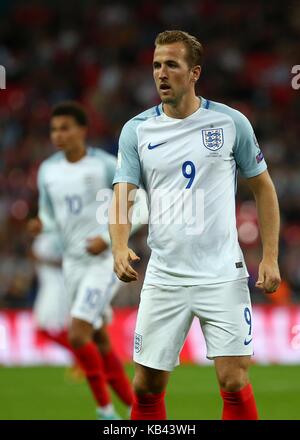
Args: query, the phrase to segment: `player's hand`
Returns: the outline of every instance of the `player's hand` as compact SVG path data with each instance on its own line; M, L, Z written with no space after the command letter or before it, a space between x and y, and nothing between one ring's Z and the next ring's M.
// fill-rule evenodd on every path
M134 251L127 247L121 250L113 250L114 260L114 270L117 276L121 281L125 282L129 282L138 280L138 274L133 268L130 263L132 263L140 261L140 257L137 256Z
M108 248L108 244L99 236L91 238L89 238L87 240L87 244L86 248L87 252L88 252L93 255L98 255L100 254Z
M263 259L259 266L259 272L258 279L255 285L258 288L269 294L276 292L281 282L281 279L277 260L265 260Z
M26 228L31 237L34 238L42 232L43 227L42 223L38 217L37 217L30 219L27 223Z

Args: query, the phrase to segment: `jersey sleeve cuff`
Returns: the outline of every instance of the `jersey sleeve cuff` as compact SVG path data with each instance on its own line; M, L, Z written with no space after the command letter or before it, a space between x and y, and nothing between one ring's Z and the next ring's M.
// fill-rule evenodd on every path
M140 184L138 180L130 176L123 176L121 177L116 177L113 181L113 185L114 185L118 183L127 183L135 185L138 189L140 185Z
M267 166L265 163L264 165L251 170L247 172L241 172L241 176L245 178L249 178L257 176L261 174L266 170L267 170Z

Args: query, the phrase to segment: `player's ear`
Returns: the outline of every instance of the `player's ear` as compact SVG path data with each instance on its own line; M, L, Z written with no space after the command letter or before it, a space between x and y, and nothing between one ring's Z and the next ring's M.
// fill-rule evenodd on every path
M200 77L201 71L201 66L199 65L193 67L191 72L192 74L192 80L195 84L197 82Z

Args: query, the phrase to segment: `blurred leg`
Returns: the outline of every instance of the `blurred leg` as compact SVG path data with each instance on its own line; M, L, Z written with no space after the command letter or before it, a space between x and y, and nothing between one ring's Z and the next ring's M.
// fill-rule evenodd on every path
M123 401L126 406L132 406L133 396L131 385L129 380L126 375L125 370L120 360L114 350L111 344L108 332L107 333L107 328L104 324L101 328L94 333L94 340L101 354L104 364L104 368L106 375L107 380L109 384L119 397Z
M69 338L71 346L73 347L74 353L85 373L86 377L95 399L100 407L105 407L111 403L105 376L103 361L96 345L93 341L93 336L94 330L92 325L85 321L73 317L72 319L69 331Z

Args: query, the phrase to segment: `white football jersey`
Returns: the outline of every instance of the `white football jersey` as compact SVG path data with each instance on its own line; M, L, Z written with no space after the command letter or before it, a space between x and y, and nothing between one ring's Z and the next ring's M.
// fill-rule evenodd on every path
M86 252L87 240L100 235L106 242L110 243L108 228L108 217L109 197L111 198L112 181L116 166L116 158L102 150L94 148L87 148L87 153L80 161L73 163L68 161L63 152L57 152L41 164L38 175L39 203L39 215L45 231L54 230L58 231L62 240L64 258L93 258ZM97 218L97 211L102 202L108 208L103 211L103 218ZM111 251L108 249L98 256L102 259L112 258ZM99 202L97 196L99 190L107 190L106 197Z
M154 107L133 118L125 124L120 136L118 163L114 183L125 182L144 187L148 195L149 211L149 230L148 243L152 251L145 278L145 284L190 285L216 283L230 281L248 276L242 252L238 242L235 213L235 197L237 170L245 177L249 178L260 174L267 168L250 123L244 115L228 106L201 98L201 107L195 112L182 120L166 116L161 105Z

